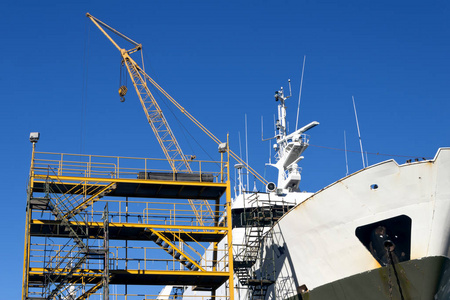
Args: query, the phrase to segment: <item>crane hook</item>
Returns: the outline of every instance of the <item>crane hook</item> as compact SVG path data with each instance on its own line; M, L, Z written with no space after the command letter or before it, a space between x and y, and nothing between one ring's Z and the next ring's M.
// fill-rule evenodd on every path
M120 97L120 101L123 102L125 101L125 96L127 92L127 87L123 85L119 88L118 92Z

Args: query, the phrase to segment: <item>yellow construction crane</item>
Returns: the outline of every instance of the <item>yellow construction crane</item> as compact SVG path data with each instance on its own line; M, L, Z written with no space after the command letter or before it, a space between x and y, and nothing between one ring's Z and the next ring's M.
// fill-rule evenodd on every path
M219 145L223 143L197 120L183 107L177 102L148 75L144 71L129 55L142 49L142 45L134 41L88 13L86 15L101 31L113 44L120 52L124 63L127 69L148 120L162 149L174 172L181 171L192 172L189 163L190 160L184 155L159 106L147 85L147 82L151 83L158 90L173 104L196 125L210 137L215 142ZM105 28L109 30L133 44L134 48L127 50L118 46L118 45L104 29ZM246 169L260 181L264 184L268 183L266 180L237 155L230 150L230 155L240 163L244 165ZM126 92L126 87L120 87L119 92L120 96L123 98Z
M189 163L182 151L161 109L156 101L147 84L147 80L151 79L144 71L129 55L142 49L142 45L137 43L91 15L88 13L87 15L92 21L113 44L120 51L122 58L122 62L126 67L134 86L148 121L174 173L181 170L192 172ZM109 29L135 46L134 48L127 50L119 47L118 45L106 32L103 27ZM122 86L119 90L119 94L123 98L127 92L126 87Z

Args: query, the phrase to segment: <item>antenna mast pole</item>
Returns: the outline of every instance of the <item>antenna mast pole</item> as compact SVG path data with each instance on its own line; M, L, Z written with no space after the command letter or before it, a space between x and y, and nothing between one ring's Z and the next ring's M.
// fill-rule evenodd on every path
M349 172L348 169L348 165L347 150L346 135L345 129L344 131L344 147L346 166L346 176L347 176Z
M363 149L361 136L360 131L358 119L357 114L356 107L355 103L354 96L352 96L353 104L355 115L357 127L359 140L361 153L362 158L363 168L367 167L365 166L364 153Z
M245 114L245 132L246 148L246 163L248 166L248 145L247 128L247 114ZM246 181L247 179L247 190L249 190L249 172L247 172Z

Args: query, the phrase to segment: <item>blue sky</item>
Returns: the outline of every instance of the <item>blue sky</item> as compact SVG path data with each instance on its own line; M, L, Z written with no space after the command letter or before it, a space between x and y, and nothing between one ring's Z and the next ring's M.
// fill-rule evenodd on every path
M304 153L302 190L316 191L345 175L345 152L325 148L344 148L344 130L348 149L358 151L359 145L351 97L355 97L364 150L373 153L433 158L439 147L450 146L450 103L450 4L446 1L348 1L264 1L8 1L4 6L0 26L2 30L2 71L0 78L2 105L0 112L2 183L2 227L4 231L0 253L2 269L0 282L5 300L20 298L27 178L31 154L29 131L40 131L39 151L147 157L163 157L130 83L126 103L120 103L118 95L120 57L118 52L84 15L88 12L144 45L146 71L172 96L220 139L224 140L229 132L232 149L239 154L239 133L244 146L244 114L248 116L249 163L272 180L274 173L265 168L269 155L269 144L261 142L260 120L263 115L265 138L273 131L273 115L277 112L273 93L291 79L293 95L288 106L289 127L294 127L303 56L307 55L300 112L300 126L316 120L322 124L309 132L311 147ZM198 143L215 159L217 146L190 124L186 117L161 105L185 153L209 160ZM351 174L362 167L360 154L351 152L348 157ZM393 157L368 154L369 165ZM400 164L409 157L395 157ZM182 123L195 139L183 130Z

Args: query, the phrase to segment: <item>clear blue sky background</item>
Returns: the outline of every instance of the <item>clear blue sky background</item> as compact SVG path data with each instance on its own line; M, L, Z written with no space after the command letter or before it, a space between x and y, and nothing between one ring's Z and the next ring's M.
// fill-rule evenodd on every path
M1 35L1 136L1 227L3 231L0 250L2 299L20 299L21 287L27 175L29 170L31 147L28 137L30 131L42 132L37 150L43 151L148 157L163 157L130 84L126 103L120 103L118 95L120 57L118 52L84 15L88 12L144 45L147 72L219 138L225 140L228 132L234 152L239 152L239 132L244 145L244 114L248 115L249 163L271 179L275 175L263 166L269 156L269 144L261 142L260 118L264 116L265 138L273 132L273 116L276 112L275 91L292 79L293 96L288 104L290 127L294 127L303 56L307 56L300 114L300 125L316 120L322 124L310 131L312 145L344 149L343 135L346 130L348 149L359 151L359 145L351 97L355 96L364 148L367 152L433 158L439 147L450 146L450 3L445 1L319 1L18 1L3 3L0 21ZM312 146L304 153L302 189L316 191L345 175L345 152ZM162 104L168 119L186 154L194 154L203 159L210 158L198 147L197 142L217 159L217 146L179 114L174 115ZM358 171L362 166L359 153L349 153L349 172ZM393 157L368 154L369 164ZM196 141L184 132L179 121L191 132ZM397 162L404 163L407 157L399 157Z

